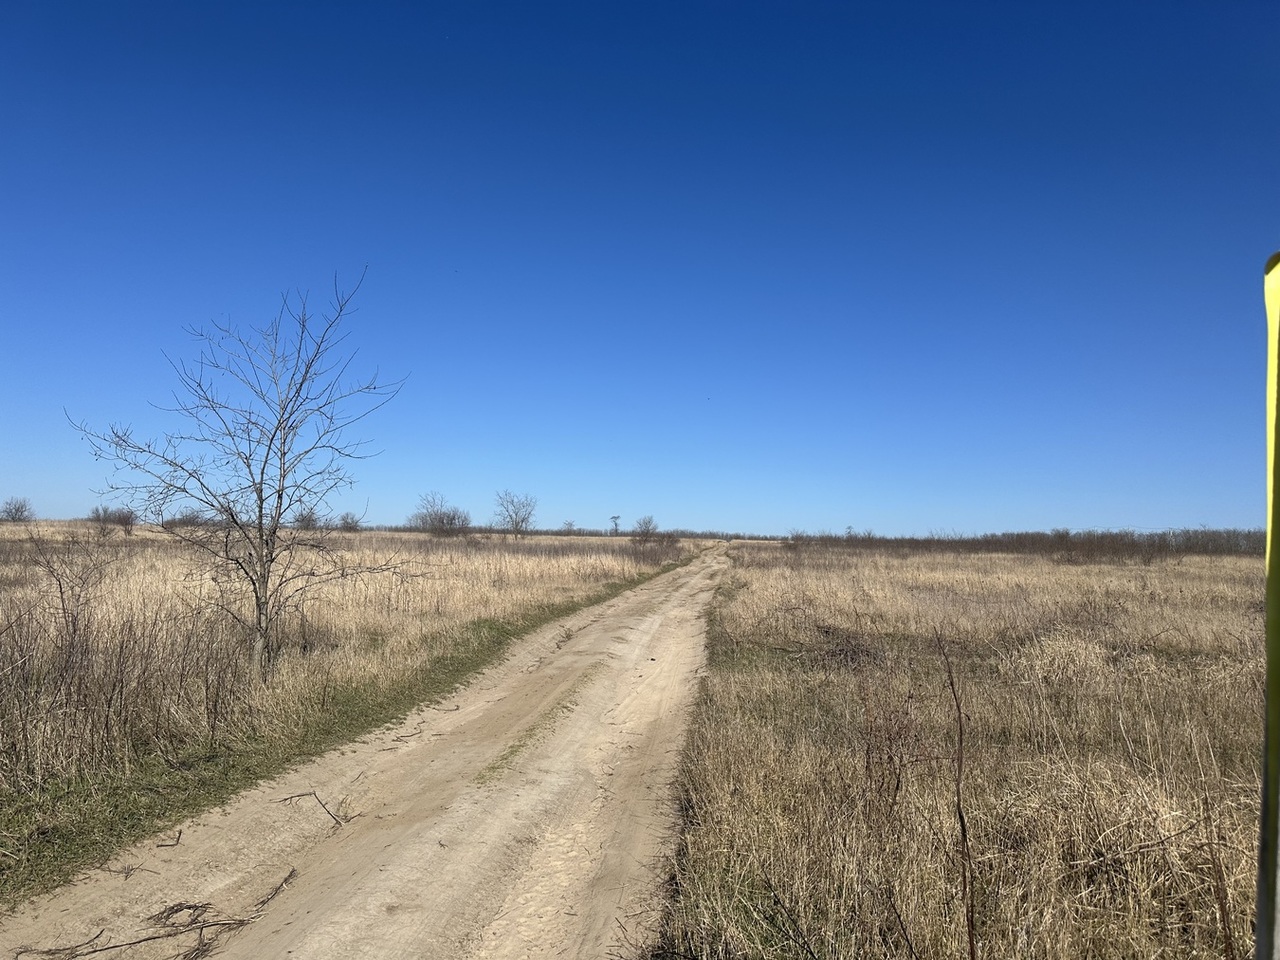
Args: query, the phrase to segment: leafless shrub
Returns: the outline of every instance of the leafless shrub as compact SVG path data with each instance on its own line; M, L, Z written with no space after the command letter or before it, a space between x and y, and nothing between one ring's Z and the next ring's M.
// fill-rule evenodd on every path
M296 530L310 532L316 532L321 526L320 516L317 507L307 505L297 510L293 516L291 525Z
M657 538L658 526L654 519L651 515L645 515L637 520L632 532L631 541L635 544L643 546L652 542Z
M469 533L471 526L471 518L469 512L451 504L443 494L433 491L420 497L418 510L409 517L409 526L442 537L464 536Z
M6 635L0 645L0 793L38 791L42 785L103 771L127 771L134 758L147 755L180 756L202 741L217 740L238 715L243 703L244 662L220 618L210 618L155 583L141 589L133 577L161 556L154 541L129 550L89 528L34 533L24 541L22 562L32 573L18 588L0 597L0 622Z
M28 523L34 521L35 517L34 510L29 499L24 497L11 497L0 503L0 522L17 523Z
M495 496L495 505L494 524L517 539L528 534L532 529L537 503L536 496L516 494L509 490L501 490Z
M28 537L30 566L44 575L61 622L62 634L70 644L75 645L83 639L85 623L89 615L95 592L102 582L109 567L119 556L108 541L103 528L98 528L95 535L87 537L74 530L56 539L33 531Z
M132 508L125 506L96 506L91 509L88 520L95 525L101 534L106 534L115 529L119 529L127 536L132 536L136 525L137 514Z

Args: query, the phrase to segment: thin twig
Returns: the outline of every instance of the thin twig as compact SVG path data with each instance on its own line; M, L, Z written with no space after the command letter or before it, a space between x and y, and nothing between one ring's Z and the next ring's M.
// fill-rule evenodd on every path
M347 821L340 818L331 811L322 799L318 795L315 790L296 794L274 800L273 802L282 803L299 799L310 796L314 798L325 812L330 816L338 827L344 826Z
M1216 848L1216 843L1212 840L1206 844L1214 874L1214 887L1223 939L1224 960L1238 960L1231 923L1230 904L1224 869ZM1213 820L1211 804L1207 795L1204 798L1204 807L1210 831L1219 836L1215 838L1221 842L1221 836Z
M899 911L892 886L888 887L888 904L899 926L901 933L913 960L920 960L920 957L911 939L906 925Z
M777 891L767 873L761 870L761 875L775 902L783 912L784 916L790 925L791 929L786 929L766 915L766 920L798 946L813 960L820 960L810 945L799 923L786 903Z
M105 872L118 875L122 877L126 880L130 879L135 872L145 872L158 875L158 871L138 865L126 863L118 867L112 867L108 866L103 868Z
M60 958L74 956L74 952L95 942L105 933L105 926L93 936L78 944L57 948L43 948L45 949L26 947L20 948L14 955L14 960L26 954Z
M104 931L82 944L75 947L44 949L25 948L14 955L15 959L25 953L57 958L57 960L77 960L81 958L136 946L150 942L182 936L194 932L203 937L204 930L216 928L239 928L261 919L262 914L255 914L248 917L205 921L188 926L174 927L155 934L116 944L111 944L86 950L79 949L99 938Z
M291 881L297 877L298 873L296 868L291 868L287 874L273 890L266 896L255 903L255 907L260 911L264 909L270 902L284 890Z
M962 798L962 788L964 757L964 725L963 712L951 662L940 633L935 630L935 641L943 659L956 716L957 742L955 761L955 805L961 839L960 850L962 862L961 877L961 892L965 905L966 928L970 960L977 960L975 893L973 887L973 867L967 825Z
M1099 856L1088 860L1076 860L1069 863L1073 869L1092 870L1122 861L1127 858L1159 849L1163 849L1168 842L1178 837L1198 829L1208 818L1202 818L1191 822L1186 827L1168 834L1161 834L1157 840L1144 841L1124 850ZM1114 832L1118 827L1107 831L1104 836ZM1225 841L1210 841L1210 847L1215 842L1225 843ZM1122 826L1135 822L1127 821Z
M191 927L198 923L211 907L211 903L200 903L178 902L162 909L148 918L152 923L168 927L179 927L186 929ZM183 913L189 913L190 915L186 922L173 923L173 918Z

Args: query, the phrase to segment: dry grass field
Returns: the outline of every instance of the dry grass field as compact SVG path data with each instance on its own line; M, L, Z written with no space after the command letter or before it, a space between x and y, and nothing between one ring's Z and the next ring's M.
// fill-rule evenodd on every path
M1132 557L1081 563L1064 556L899 551L814 544L735 543L710 626L710 665L686 747L680 791L683 826L671 873L671 904L658 957L740 958L961 957L1091 958L1218 957L1235 960L1250 956L1264 671L1261 558L1237 556Z
M132 537L76 523L0 526L0 904L48 887L123 843L181 815L220 801L252 781L364 733L419 703L442 695L501 652L511 638L574 607L612 594L697 549L691 541L635 546L623 538L560 537L435 539L421 534L363 532L339 537L338 547L352 564L400 563L397 572L330 583L313 592L283 625L283 649L266 683L249 668L247 636L217 604L219 598L198 558L160 532L140 528Z

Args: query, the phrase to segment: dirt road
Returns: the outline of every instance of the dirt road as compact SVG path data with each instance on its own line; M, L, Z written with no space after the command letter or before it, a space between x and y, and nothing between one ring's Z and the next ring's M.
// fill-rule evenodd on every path
M509 659L442 704L418 711L399 725L329 754L173 831L136 846L69 886L0 919L0 958L83 944L79 949L44 956L177 957L207 942L224 958L446 958L622 957L652 929L658 875L655 866L674 825L669 792L686 715L703 655L703 613L725 559L716 551L607 603L582 611L519 642ZM91 952L144 939L137 947Z

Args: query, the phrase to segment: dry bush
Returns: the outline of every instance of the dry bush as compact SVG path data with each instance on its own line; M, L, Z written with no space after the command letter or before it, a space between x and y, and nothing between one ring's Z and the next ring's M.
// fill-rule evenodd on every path
M1249 955L1263 676L1262 569L1255 559L1221 556L1154 562L1062 565L1051 556L921 554L735 543L733 572L717 602L711 625L711 662L686 750L680 794L684 825L672 872L672 900L658 957L791 958L980 956L1049 958ZM965 743L957 806L958 734ZM960 717L947 675L952 665Z

